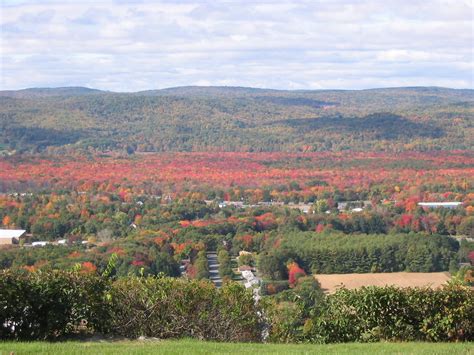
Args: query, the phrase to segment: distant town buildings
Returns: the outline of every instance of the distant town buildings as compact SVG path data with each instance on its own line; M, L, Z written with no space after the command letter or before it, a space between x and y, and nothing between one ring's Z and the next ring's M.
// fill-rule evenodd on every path
M417 204L421 207L432 208L452 208L450 209L456 208L461 205L462 205L462 202L420 202Z

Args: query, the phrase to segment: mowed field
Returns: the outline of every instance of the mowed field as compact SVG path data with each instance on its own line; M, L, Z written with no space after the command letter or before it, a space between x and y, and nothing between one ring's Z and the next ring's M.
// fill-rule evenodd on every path
M19 354L139 354L474 354L474 345L470 343L418 343L414 342L404 343L357 343L318 345L320 344L265 344L243 343L221 343L192 340L161 340L156 341L128 341L106 342L59 342L55 343L39 342L26 342L22 343L10 342L0 342L0 355Z
M349 289L356 289L365 286L388 286L392 285L400 287L429 287L436 288L448 282L450 278L450 274L446 272L426 273L395 272L397 273L377 273L355 274L321 274L315 275L316 278L320 283L323 290L328 293L333 293L342 287Z

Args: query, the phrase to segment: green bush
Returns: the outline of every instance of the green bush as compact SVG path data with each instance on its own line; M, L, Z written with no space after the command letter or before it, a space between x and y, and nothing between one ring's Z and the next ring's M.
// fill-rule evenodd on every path
M435 290L423 288L368 287L355 290L340 289L333 295L328 296L320 312L311 319L311 326L305 329L306 334L301 334L301 338L317 342L349 342L353 341L362 342L387 340L392 341L472 341L474 337L474 293L470 288L458 285L450 285L441 289Z
M108 281L97 276L75 272L63 272L57 271L28 273L22 272L0 271L0 339L17 339L22 340L49 339L83 331L89 332L104 331L106 327L107 309L103 298L109 286Z
M148 278L125 278L117 280L114 284L111 292L112 300L111 320L113 333L129 337L145 336L163 338L171 338L190 337L202 339L225 341L258 341L260 337L260 325L259 310L255 305L251 293L246 291L242 286L235 283L226 284L220 289L215 288L209 281L190 281L182 279L146 277Z
M167 338L191 337L201 339L224 341L260 341L263 327L269 326L269 340L279 342L326 342L413 341L474 341L474 291L457 283L435 290L422 288L368 287L357 290L342 289L331 295L322 295L319 285L310 278L301 278L295 287L274 297L266 297L256 306L251 293L238 284L231 282L218 289L211 282L163 277L126 277L112 281L106 277L74 271L23 272L0 271L0 339L32 340L62 338L79 333L107 333L133 338L140 336ZM281 287L288 287L287 283L281 282ZM265 283L262 292L269 287Z
M245 266L243 265L251 266L255 266L255 260L254 255L250 254L243 254L238 257L238 266Z

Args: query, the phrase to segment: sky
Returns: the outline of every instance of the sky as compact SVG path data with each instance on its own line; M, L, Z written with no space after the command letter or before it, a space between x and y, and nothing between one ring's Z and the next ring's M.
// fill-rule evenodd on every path
M1 30L0 55L1 90L37 87L84 86L106 90L127 92L190 85L242 86L281 89L358 89L401 86L439 86L455 88L474 88L474 5L472 0L265 0L261 1L177 0L150 1L130 0L37 0L1 0L0 16Z

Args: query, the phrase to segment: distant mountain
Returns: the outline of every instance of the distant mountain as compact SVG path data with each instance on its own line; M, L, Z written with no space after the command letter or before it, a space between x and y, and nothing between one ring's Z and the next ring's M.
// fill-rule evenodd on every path
M12 90L0 91L0 96L18 98L36 98L58 96L76 96L94 94L100 93L104 93L104 91L89 88L85 87L60 87L56 88L29 88L21 90Z
M409 87L362 90L307 90L295 91L260 89L240 87L204 87L190 86L129 93L115 93L80 87L52 88L40 88L0 92L0 152L36 152L40 151L61 152L68 150L124 150L130 153L136 151L204 151L209 150L242 151L290 151L391 150L474 149L474 90L465 89L461 90L433 87Z
M238 95L253 94L265 92L278 92L279 90L242 87L220 86L184 86L182 87L175 87L155 90L142 91L135 93L141 95L160 95L158 96L167 95L192 95L207 96L216 95L220 96L225 95Z

